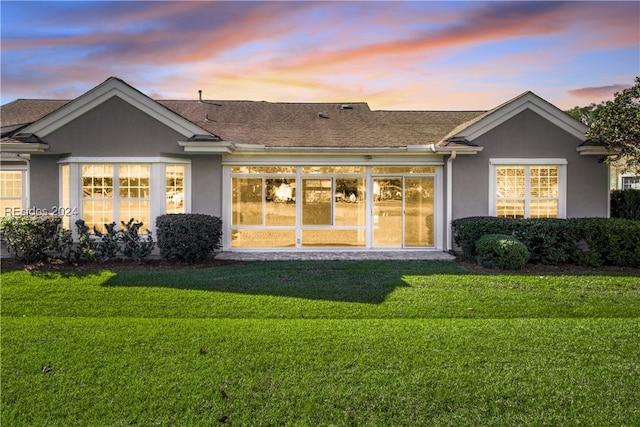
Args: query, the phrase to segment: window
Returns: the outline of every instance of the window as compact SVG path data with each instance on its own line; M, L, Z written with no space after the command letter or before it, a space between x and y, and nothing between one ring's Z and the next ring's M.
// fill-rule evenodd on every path
M621 189L623 190L632 189L636 189L640 190L640 176L622 176L622 182Z
M166 167L166 172L165 176L166 180L166 214L172 214L185 213L185 165L168 165Z
M5 169L0 172L0 216L5 216L20 215L26 207L26 170L17 170Z
M564 216L565 160L554 160L546 165L544 161L538 164L534 161L528 161L532 164L509 164L509 161L491 159L492 170L490 214L500 217L523 218L558 218Z
M123 165L101 164L84 164L82 168L82 216L87 227L92 230L94 226L100 231L106 231L104 225L115 221L118 225L122 221L127 222L132 218L143 223L148 226L150 217L149 207L150 187L150 169L148 164L127 164Z
M154 230L155 217L168 213L186 213L190 211L189 183L190 179L190 163L186 160L161 157L153 158L138 158L134 160L130 158L113 158L111 162L90 161L94 158L77 158L69 157L60 162L60 206L69 214L63 218L65 227L73 227L76 219L83 219L92 233L94 225L101 232L105 231L104 225L114 222L120 227L122 221L127 222L132 219L143 223L142 230Z

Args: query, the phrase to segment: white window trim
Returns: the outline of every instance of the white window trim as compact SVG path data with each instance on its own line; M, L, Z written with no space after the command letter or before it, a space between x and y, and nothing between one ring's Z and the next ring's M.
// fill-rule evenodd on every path
M624 178L633 178L640 177L640 175L639 175L632 173L624 173L618 175L618 189L622 190L623 188L623 184Z
M29 174L29 169L30 163L19 165L3 165L2 168L3 171L16 171L21 172L21 193L22 193L20 198L21 202L21 209L23 212L29 209L29 189L30 187L28 182L30 173ZM11 197L5 199L18 200L18 197Z
M145 228L148 228L155 236L155 218L166 213L166 164L180 164L185 166L185 213L191 213L191 159L168 157L66 157L58 161L59 166L69 165L69 179L70 183L69 194L69 211L78 213L69 217L69 226L73 231L75 227L75 222L83 217L82 206L82 192L81 167L85 164L110 164L116 166L124 164L148 164L150 168L150 224L145 224ZM62 206L62 173L59 173L59 202ZM119 199L115 197L114 201Z
M232 166L295 166L297 172L288 174L277 174L278 177L296 177L296 200L302 200L302 178L338 177L347 176L361 177L365 178L366 192L366 212L367 220L363 228L366 232L365 246L356 250L373 248L373 179L378 176L386 176L390 174L372 174L371 166L435 166L435 172L423 174L406 175L410 177L423 176L433 177L435 194L434 205L434 246L420 247L419 250L442 250L444 245L442 227L444 215L442 207L444 203L444 184L442 163L437 164L429 162L417 164L414 158L413 162L404 164L391 161L364 165L367 166L364 174L301 174L301 166L339 166L344 164L333 163L321 163L313 164L306 162L302 164L281 161L268 163L249 161L227 164L223 162L222 189L223 206L222 215L223 228L222 243L222 251L254 251L256 248L235 248L231 246L232 212L231 194L232 190L232 178L241 177L256 177L277 176L270 174L231 174ZM309 247L302 246L300 241L302 228L302 204L297 203L296 250L314 250ZM351 248L342 249L335 247L327 247L334 251L349 251L355 249ZM356 163L343 163L349 166L363 166L363 164L355 162ZM393 247L392 250L412 250L403 247L399 248ZM262 248L275 251L281 250L280 248ZM321 248L317 250L327 250L327 248Z
M488 216L496 216L497 193L496 192L496 166L558 166L559 181L558 186L558 218L566 218L567 182L566 171L566 167L568 163L566 159L552 158L529 159L523 158L493 158L489 160L490 169L489 174L489 209ZM529 218L529 212L525 210L525 218ZM529 187L528 178L526 184L527 190ZM529 200L528 190L525 199Z

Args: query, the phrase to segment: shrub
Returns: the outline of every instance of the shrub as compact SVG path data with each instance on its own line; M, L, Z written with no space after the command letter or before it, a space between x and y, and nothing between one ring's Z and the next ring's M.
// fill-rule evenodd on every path
M62 222L62 217L51 215L25 215L21 216L4 217L0 223L1 229L7 240L9 250L26 262L42 261L47 259L47 250L52 248Z
M220 248L222 233L222 222L220 218L202 214L166 214L156 218L157 241L161 256L166 259L192 263L206 258L215 250Z
M611 217L616 218L620 218L636 220L640 220L640 190L632 189L628 189L626 190L616 190L612 191L610 197Z
M574 261L579 264L598 267L606 264L627 267L640 267L640 221L617 218L577 218L571 220L573 231L578 243L579 250L575 252Z
M477 262L485 267L492 268L515 270L523 268L529 259L529 252L524 244L515 238L511 236L500 234L490 234L482 236L476 243L477 255Z
M147 230L146 238L140 234L140 230L143 225L143 222L137 222L133 219L131 219L127 222L121 221L122 229L118 231L120 238L123 243L122 253L127 257L140 261L150 255L153 250L155 243L152 238L151 232Z
M116 257L119 251L120 235L116 229L116 223L114 222L105 225L106 233L100 232L94 225L94 234L96 237L96 254L99 259L103 261L107 261Z
M75 261L95 261L97 258L97 250L98 242L91 238L89 233L89 229L86 225L84 220L79 219L75 222L76 232L78 240L74 254Z
M569 262L592 266L609 265L636 267L640 266L640 221L612 218L535 219L520 219L485 217L469 217L458 219L452 222L455 243L462 248L464 256L469 259L475 259L477 255L477 241L486 234L504 234L514 237L522 242L530 252L530 261L548 264L556 264Z
M511 235L516 228L518 220L509 218L487 217L467 217L454 220L451 224L454 237L454 242L462 249L464 257L468 259L475 259L476 255L476 242L483 236L487 234L504 234Z

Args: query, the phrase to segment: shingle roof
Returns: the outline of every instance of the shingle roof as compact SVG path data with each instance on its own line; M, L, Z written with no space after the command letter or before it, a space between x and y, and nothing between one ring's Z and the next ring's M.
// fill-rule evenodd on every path
M19 99L0 107L0 123L2 127L28 124L38 120L70 102L69 100L54 100L32 99Z
M482 115L484 111L372 111L366 103L274 103L261 101L159 100L159 103L209 132L219 136L224 140L236 143L255 144L273 147L398 147L429 144L441 142L457 127ZM0 107L0 120L2 127L30 123L36 121L66 104L69 100L34 100L20 99Z

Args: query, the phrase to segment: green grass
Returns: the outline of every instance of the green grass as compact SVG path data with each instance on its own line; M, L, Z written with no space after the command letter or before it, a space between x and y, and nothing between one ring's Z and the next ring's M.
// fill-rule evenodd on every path
M640 425L640 277L595 275L571 276L477 275L448 262L352 262L272 262L239 264L220 268L162 272L103 272L86 275L49 273L5 272L1 275L2 327L2 425L370 425L374 426L429 425L572 425L625 426Z

